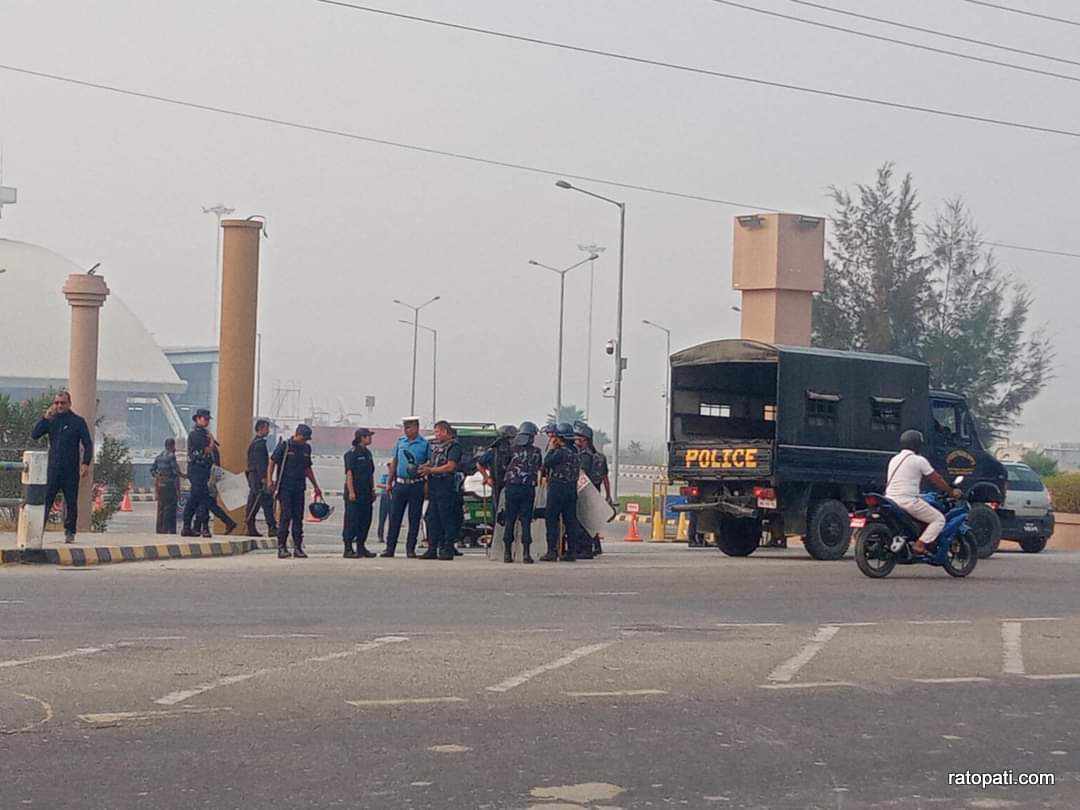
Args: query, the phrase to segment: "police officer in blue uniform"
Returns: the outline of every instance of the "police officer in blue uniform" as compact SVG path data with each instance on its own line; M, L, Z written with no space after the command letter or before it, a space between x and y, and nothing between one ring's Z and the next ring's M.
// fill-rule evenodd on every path
M343 532L344 558L368 558L377 556L364 546L371 527L375 497L374 474L374 460L369 449L374 432L366 428L359 428L355 431L352 450L345 453L344 460L346 476L346 503Z
M430 454L429 441L419 435L419 418L411 415L403 420L404 435L398 439L395 445L387 485L391 495L390 521L386 537L386 549L380 556L388 558L395 556L396 547L406 510L408 514L409 523L406 541L406 557L416 558L416 547L424 501L425 483L419 471L420 467L428 462Z
M594 446L594 432L589 425L583 422L577 422L574 427L576 444L581 462L581 470L597 490L605 493L606 500L611 503L611 492L607 457ZM590 538L583 530L582 536L582 545L588 556L598 556L603 552L599 535Z
M267 441L270 430L270 422L265 419L258 419L255 424L255 434L247 450L246 476L249 488L249 495L245 510L246 523L245 527L247 536L262 537L256 526L256 515L261 507L267 526L267 536L274 536L277 532L275 520L273 499L267 489L266 481L269 464L269 452Z
M304 424L297 424L293 437L280 443L271 456L268 474L269 490L274 493L282 508L278 524L278 558L287 558L291 556L302 559L308 556L303 548L303 526L306 483L309 479L314 487L314 495L317 500L322 500L322 493L313 471L310 441L312 434L311 428ZM291 529L293 544L293 554L289 553L286 543Z
M193 520L200 528L208 525L211 496L209 490L209 483L215 458L216 444L208 429L211 418L211 412L204 408L196 410L192 417L194 425L187 438L188 467L187 475L190 485L189 497L182 516L183 527L180 536L189 537L197 536L193 526Z
M536 488L542 465L542 453L534 444L538 429L534 423L525 421L517 429L503 475L503 491L505 498L503 515L504 529L504 562L513 563L512 548L516 524L520 521L522 529L523 563L532 565L533 561L530 552L532 537L531 532Z
M434 440L430 443L430 459L418 469L428 480L428 500L427 521L429 548L422 558L449 561L455 558L454 535L460 519L461 509L455 489L455 474L462 457L462 449L455 437L452 426L448 422L439 420L434 426ZM456 507L459 516L453 515Z
M546 562L556 561L571 562L576 561L575 540L580 530L576 515L577 501L577 491L576 486L580 469L580 462L577 454L572 447L574 436L573 426L568 423L560 423L555 426L555 432L550 434L549 449L543 461L543 473L548 483L547 503L545 512L547 552L540 560ZM566 540L566 546L563 555L559 557L560 519Z

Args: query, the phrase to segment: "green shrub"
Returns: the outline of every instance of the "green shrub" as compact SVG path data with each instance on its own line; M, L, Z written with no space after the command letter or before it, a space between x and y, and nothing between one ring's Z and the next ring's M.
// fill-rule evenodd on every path
M105 532L109 521L119 508L125 492L131 484L133 475L129 448L124 442L111 436L102 435L94 469L94 488L102 491L102 508L93 510L91 521L91 532Z
M1080 473L1061 473L1048 478L1045 483L1051 494L1055 511L1069 513L1080 513Z

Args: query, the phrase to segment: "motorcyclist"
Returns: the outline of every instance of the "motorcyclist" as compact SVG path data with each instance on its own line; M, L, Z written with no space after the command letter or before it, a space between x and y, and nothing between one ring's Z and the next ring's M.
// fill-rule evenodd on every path
M885 496L919 522L925 524L925 528L913 547L915 554L925 554L945 526L945 516L937 509L919 497L924 479L928 480L937 490L953 498L960 498L963 492L950 486L934 469L930 462L920 454L924 443L923 434L917 430L906 430L901 434L899 443L901 450L889 461Z

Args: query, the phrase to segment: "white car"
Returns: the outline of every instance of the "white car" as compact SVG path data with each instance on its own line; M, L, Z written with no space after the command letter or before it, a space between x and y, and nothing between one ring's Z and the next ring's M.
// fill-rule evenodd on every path
M1004 463L1008 478L1006 499L1003 506L1002 539L1018 542L1025 553L1038 553L1044 549L1048 540L1053 534L1055 523L1051 496L1038 474L1027 465L1020 463Z

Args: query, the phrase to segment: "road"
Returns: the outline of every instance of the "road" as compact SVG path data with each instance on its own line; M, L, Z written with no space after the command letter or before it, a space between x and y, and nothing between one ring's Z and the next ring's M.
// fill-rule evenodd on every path
M601 560L571 564L504 565L472 551L452 563L405 560L344 560L328 535L307 561L279 561L269 550L235 558L126 564L83 569L9 566L0 570L0 806L63 808L654 808L1080 807L1080 608L1076 586L1080 552L1002 553L961 582L929 569L905 569L883 582L862 578L851 561L818 564L799 551L761 551L744 561L681 546L612 542ZM1053 786L976 787L949 784L949 773L1004 771L1051 774Z

